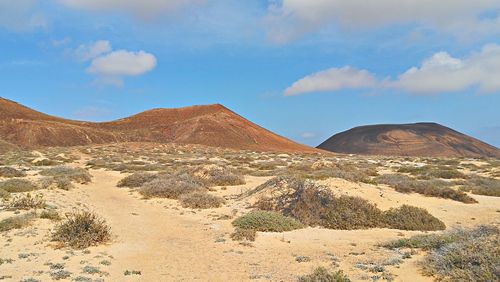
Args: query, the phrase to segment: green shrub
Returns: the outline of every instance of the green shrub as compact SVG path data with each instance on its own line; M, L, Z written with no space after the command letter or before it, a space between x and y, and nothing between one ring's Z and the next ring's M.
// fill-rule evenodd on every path
M437 230L444 230L446 227L444 223L432 215L425 209L406 205L397 208L393 208L383 213L383 221L388 227L396 229L405 230L434 231Z
M284 216L280 214L275 212L263 211L253 211L242 216L233 221L233 226L243 229L259 231L266 232L280 232L289 231L305 227L301 223L292 218Z
M103 219L102 219L95 214L87 211L77 212L67 215L65 220L56 227L55 231L52 235L52 240L57 241L64 245L79 249L81 249L97 245L109 241L111 237L110 228Z
M225 202L223 198L217 196L211 195L204 191L197 191L188 194L182 195L179 198L181 205L186 208L201 209L218 208L224 204Z
M44 199L42 194L38 194L34 196L33 196L29 193L27 193L29 194L16 196L7 202L7 209L12 210L21 210L38 209L43 208L46 206L46 202Z
M85 184L91 182L92 177L88 171L84 169L80 168L75 168L64 166L59 166L51 168L42 170L39 174L44 176L48 176L56 178L67 178L71 180L81 184Z
M25 177L26 175L27 174L23 171L21 171L11 167L0 167L0 177L10 178L17 177Z
M333 272L329 271L325 268L323 267L319 267L314 270L312 274L307 275L299 277L298 281L301 282L350 282L351 280L340 270Z
M13 178L15 179L10 179L3 181L0 182L0 189L4 190L10 193L27 192L35 190L39 189L38 188L38 187L30 181L25 179L21 179Z
M397 172L404 173L408 173L421 179L430 179L434 178L451 179L466 179L468 176L459 171L455 168L447 166L426 165L419 167L403 167L399 168Z
M153 180L159 177L155 174L144 172L138 172L130 175L122 179L118 182L117 187L124 187L135 188L140 187L144 184Z
M52 166L60 164L60 162L48 159L41 159L33 162L33 165L38 166Z
M141 187L139 191L143 196L148 197L158 197L163 198L178 199L182 195L187 194L193 192L204 190L201 185L201 183L188 174L182 174L184 175L166 176L158 178L146 183Z
M10 217L0 221L0 232L8 231L14 229L20 229L28 225L32 220L36 218L36 215L33 213L29 213L27 214Z
M219 166L213 165L209 165L194 169L190 174L201 182L208 186L225 186L240 185L245 184L244 177L240 174L231 169Z

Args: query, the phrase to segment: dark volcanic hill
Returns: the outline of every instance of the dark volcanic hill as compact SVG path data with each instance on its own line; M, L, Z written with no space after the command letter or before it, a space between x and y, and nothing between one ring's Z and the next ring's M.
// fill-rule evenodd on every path
M373 125L357 127L337 134L331 137L318 146L317 148L339 153L375 155L414 156L445 157L500 157L500 150L497 148L481 141L436 123L416 123L414 124L401 124Z
M67 146L121 142L152 142L167 143L196 144L228 148L267 151L306 152L312 152L316 149L299 144L280 136L249 121L219 104L202 106L197 106L175 109L154 109L126 118L110 122L96 123L68 120L44 114L31 109L9 100L0 98L0 144L29 148L41 146Z

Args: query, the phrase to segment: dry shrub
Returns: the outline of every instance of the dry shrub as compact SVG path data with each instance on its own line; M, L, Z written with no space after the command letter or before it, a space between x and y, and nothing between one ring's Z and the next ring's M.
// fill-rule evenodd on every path
M35 190L39 189L38 188L38 187L30 181L25 179L21 179L13 178L15 179L10 179L0 182L0 189L4 190L10 193L27 192Z
M146 183L140 188L139 192L144 196L148 198L151 197L158 197L163 198L178 199L182 195L194 192L203 190L200 182L191 176L187 174L181 174L183 175L163 176Z
M414 236L408 239L402 239L385 244L384 246L391 249L408 248L419 248L424 250L431 251L426 256L420 265L423 269L425 274L434 276L438 280L443 281L500 281L500 274L498 267L500 264L500 232L497 226L480 226L473 229L455 229L442 234L420 235Z
M465 191L469 191L473 193L473 194L491 196L500 197L500 180L498 179L484 177L478 176L474 176L464 182L460 190Z
M41 160L37 160L32 163L35 166L50 166L59 165L60 163L60 162L48 159L39 159Z
M453 183L435 179L427 180L417 180L405 175L395 174L387 174L376 177L375 181L380 184L385 184L392 187L397 191L403 193L418 193L426 196L444 198L462 202L465 203L477 203L477 201L463 192L450 188Z
M46 206L46 202L42 194L38 194L34 196L33 196L29 193L27 193L29 194L16 196L7 202L7 208L10 210L21 210L38 209L43 208Z
M47 189L53 187L59 189L65 190L69 190L73 188L74 187L72 183L70 178L66 177L45 177L39 180L39 184L42 189Z
M248 229L236 228L234 232L230 235L231 239L235 241L241 241L245 240L250 241L255 241L257 234L255 229Z
M54 221L58 221L61 220L61 216L59 214L56 210L43 210L40 214L40 218L45 219L49 219Z
M26 175L26 173L24 171L18 170L14 168L10 167L0 167L0 177L8 178L19 177L25 177Z
M42 170L39 174L44 176L48 176L56 178L67 178L73 181L81 184L85 184L91 182L92 177L88 171L84 169L80 168L75 168L64 166L59 166L51 168Z
M289 231L305 227L301 223L294 219L293 218L281 215L280 213L267 211L253 211L249 213L238 218L232 222L233 226L242 229L259 231L266 232L280 232Z
M426 166L414 167L403 167L399 168L397 172L404 173L408 173L421 179L430 179L434 178L451 179L466 179L468 176L459 171L455 168L447 166L425 165Z
M355 229L368 228L380 226L381 218L381 212L376 206L361 198L357 197L345 196L335 197L327 187L319 185L309 181L298 180L300 179L278 177L270 180L261 186L256 188L261 190L265 187L272 187L275 185L287 185L287 190L282 189L283 191L275 197L262 197L256 204L257 207L263 209L277 211L283 214L297 219L304 224L312 226L320 226L335 229Z
M0 199L4 199L5 200L9 198L10 198L10 193L3 189L0 189Z
M36 218L36 214L34 213L29 213L27 214L10 217L0 221L0 232L8 231L14 229L20 229L28 225L32 220Z
M144 184L153 180L159 177L155 174L144 172L138 172L130 175L122 179L118 182L117 187L124 187L135 188L140 187Z
M378 175L376 168L373 166L364 166L361 164L357 165L347 164L337 164L333 167L329 167L313 168L314 163L312 164L295 164L281 170L280 174L285 175L291 175L303 179L317 179L338 178L353 182L372 183L372 176Z
M397 208L393 208L383 213L383 219L384 223L388 225L388 227L397 229L406 230L432 231L439 230L444 230L446 227L444 223L435 217L431 215L428 211L422 208L415 207L407 205L402 206Z
M327 270L326 268L322 267L317 267L311 274L302 276L298 278L298 282L350 282L351 280L340 270L333 272Z
M105 221L92 212L83 211L81 212L76 212L66 215L66 219L56 227L55 231L52 235L52 240L57 241L64 245L69 246L73 248L80 249L86 248L90 246L95 246L110 240L111 236L110 228Z
M225 186L240 185L245 184L244 176L240 174L231 169L215 165L207 165L195 169L190 173L196 178L203 183L208 186Z
M197 191L188 194L182 195L179 198L181 205L186 208L201 209L218 208L222 206L226 201L222 198L217 196L211 195L204 191Z

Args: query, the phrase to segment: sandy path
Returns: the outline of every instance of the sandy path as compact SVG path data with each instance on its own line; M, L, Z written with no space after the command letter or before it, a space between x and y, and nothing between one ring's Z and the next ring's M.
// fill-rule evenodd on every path
M114 280L123 280L123 270L138 270L142 272L141 280L154 281L191 280L216 281L236 281L248 279L248 275L242 265L225 258L223 251L228 248L215 243L217 224L206 226L187 217L179 215L179 211L166 209L158 204L138 199L126 189L120 189L116 187L117 181L123 177L116 173L105 171L93 171L93 184L85 188L89 205L99 214L107 220L116 238L110 246L106 247L107 251L115 257L109 279ZM218 271L231 264L232 271Z

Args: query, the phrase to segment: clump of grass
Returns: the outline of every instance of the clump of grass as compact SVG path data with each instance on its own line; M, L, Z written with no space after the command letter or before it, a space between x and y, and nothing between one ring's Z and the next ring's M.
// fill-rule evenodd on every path
M36 214L32 213L10 217L0 221L0 232L8 231L14 229L20 229L28 225L32 220L36 218Z
M197 191L188 194L182 195L179 198L181 205L186 208L201 209L218 208L222 206L226 201L222 198L217 196L211 195L204 191Z
M232 222L233 226L243 229L250 230L260 231L265 232L280 232L289 231L305 227L301 223L291 217L287 217L275 212L263 211L253 211L249 213L238 218Z
M334 272L330 271L323 267L317 267L311 274L302 276L298 278L298 282L350 282L351 280L340 270Z
M24 171L18 170L14 168L10 167L0 167L0 177L8 178L19 177L25 177L26 175L26 173Z
M0 189L1 189L10 193L28 192L39 189L38 188L38 186L37 186L30 181L25 179L24 179L12 178L14 179L10 179L3 181L0 182Z
M240 185L245 184L244 177L240 174L231 169L215 165L209 165L194 169L191 174L206 185L209 186L225 186Z
M44 176L48 176L56 178L67 178L73 181L81 184L85 184L91 182L92 177L88 171L84 169L80 168L74 168L66 166L59 166L55 167L42 170L39 174Z
M203 190L200 182L191 176L187 174L183 174L181 175L175 175L165 176L158 178L146 183L140 188L139 192L144 196L148 198L153 197L167 198L174 199L178 199L182 195L194 192Z
M444 223L440 220L433 216L426 210L422 208L415 207L407 205L402 206L397 208L393 208L383 213L383 220L385 224L392 228L403 230L414 230L427 231L444 230L446 227Z
M40 218L45 219L49 219L54 221L58 221L61 220L61 217L57 211L53 210L45 210L41 212L40 217Z
M392 249L397 248L418 248L430 251L421 264L425 274L435 276L438 280L455 281L498 281L500 277L498 270L498 266L500 263L500 255L498 247L500 244L500 230L495 226L480 226L473 229L457 229L446 232L442 234L422 235L418 235L407 239L402 239L385 244L384 246Z
M33 196L29 193L25 194L27 195L21 195L13 197L12 199L8 201L7 205L7 209L12 210L21 210L38 209L43 208L46 206L46 202L42 194L37 194Z
M241 241L245 240L250 241L255 241L257 234L255 229L250 229L236 228L234 232L230 235L231 239L235 241Z
M118 182L117 187L124 187L135 188L140 187L146 183L156 179L159 177L155 174L144 172L136 172L122 179Z
M460 190L470 192L474 193L472 194L491 196L500 197L500 180L498 179L484 177L478 176L474 176L464 182Z
M52 235L52 240L60 242L60 243L77 249L81 249L101 244L110 240L111 236L110 228L105 221L92 212L84 211L80 212L75 212L67 215L65 220L56 227L55 231Z
M463 192L450 188L453 183L435 179L431 180L417 180L405 175L391 174L385 174L376 178L375 181L380 184L385 184L392 187L397 191L403 193L417 193L425 196L449 199L466 203L477 203L477 201Z

